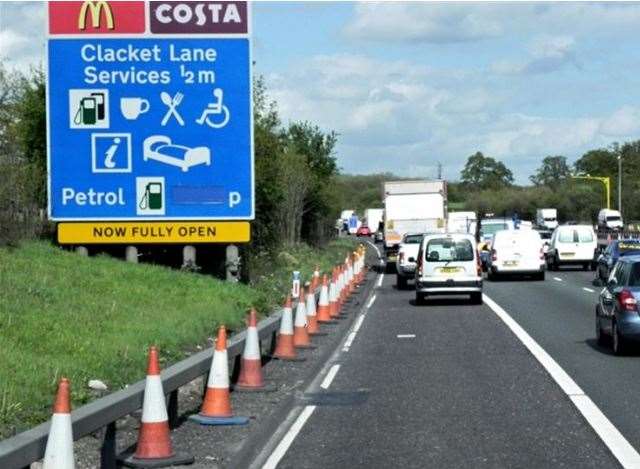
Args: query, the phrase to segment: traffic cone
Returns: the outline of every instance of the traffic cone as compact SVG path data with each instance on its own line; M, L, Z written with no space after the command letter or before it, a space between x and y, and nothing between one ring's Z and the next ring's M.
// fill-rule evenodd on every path
M234 389L237 391L274 391L275 387L266 385L263 377L261 356L259 338L257 328L257 315L256 310L252 308L249 315L244 349L241 361L239 377Z
M323 277L319 300L318 305L317 314L317 318L318 322L328 324L335 323L330 314L329 291L327 275L325 273Z
M53 413L43 461L43 469L74 469L75 465L71 417L70 394L70 381L66 378L61 378L58 387L56 397L53 408Z
M308 349L315 348L311 343L310 337L307 330L306 298L304 292L304 288L301 286L300 293L300 299L297 304L294 323L294 337L293 339L294 347L302 349Z
M338 293L337 288L337 270L334 268L332 276L332 280L329 286L329 312L332 319L338 319L339 317Z
M319 267L320 266L316 265L312 276L312 280L311 284L312 292L315 293L315 291L319 285L320 281L320 274Z
M224 325L219 327L207 383L207 387L200 413L188 417L202 425L244 425L250 420L246 417L233 416L232 408L231 408L227 345L226 329Z
M307 327L307 331L310 336L323 336L328 334L321 331L318 322L316 310L315 294L312 290L307 291L306 300Z
M287 296L281 319L279 332L277 338L276 348L273 354L274 358L291 361L302 361L306 359L297 355L294 344L294 330L291 303L291 297Z
M144 393L141 423L136 450L134 454L121 460L124 466L141 468L148 467L166 467L175 465L192 464L194 460L193 456L186 454L179 454L174 452L172 447L167 410L160 372L160 368L157 348L152 346L149 350L147 374Z

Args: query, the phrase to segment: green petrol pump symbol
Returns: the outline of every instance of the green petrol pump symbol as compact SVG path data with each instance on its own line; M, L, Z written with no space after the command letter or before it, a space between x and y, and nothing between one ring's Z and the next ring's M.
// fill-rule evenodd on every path
M163 190L161 182L150 182L146 185L143 198L140 202L139 207L144 210L148 209L151 210L161 210L163 207Z

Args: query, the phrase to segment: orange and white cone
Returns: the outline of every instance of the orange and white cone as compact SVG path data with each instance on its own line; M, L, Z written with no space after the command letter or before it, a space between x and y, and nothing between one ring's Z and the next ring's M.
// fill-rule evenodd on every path
M247 327L244 350L241 360L239 378L233 389L239 391L271 391L276 389L272 386L267 386L265 383L262 370L262 363L259 339L257 328L257 315L256 311L253 307L250 312Z
M294 329L291 302L291 298L289 295L286 300L281 319L279 332L277 337L276 346L272 357L283 360L296 361L303 361L304 358L298 357L294 344Z
M336 322L331 318L330 312L329 291L327 275L324 273L319 299L317 313L317 318L318 322L328 324Z
M59 383L55 400L49 433L47 441L43 463L43 469L74 469L75 465L71 417L70 394L70 381L66 378L62 378Z
M310 336L320 336L327 335L327 333L320 330L319 324L317 319L316 306L315 295L312 290L308 290L306 296L306 303L307 325L307 330Z
M334 268L331 282L329 286L329 311L331 318L336 319L339 317L338 295L337 286L337 272L335 268Z
M304 349L316 348L311 344L311 340L307 328L306 298L304 292L304 288L300 288L300 299L297 304L294 322L294 347Z
M246 417L233 416L230 397L230 389L226 329L223 325L219 327L207 383L207 387L201 409L198 414L190 416L190 419L195 421L203 425L242 425L248 423L249 419Z
M311 287L311 291L314 293L320 282L320 274L319 267L317 264L316 266L312 276Z
M154 467L166 467L174 465L190 464L195 461L191 455L174 453L172 446L164 391L160 374L160 368L157 348L153 346L149 348L147 374L145 385L141 422L136 449L135 453L122 461L125 466L132 467L150 467L152 462Z

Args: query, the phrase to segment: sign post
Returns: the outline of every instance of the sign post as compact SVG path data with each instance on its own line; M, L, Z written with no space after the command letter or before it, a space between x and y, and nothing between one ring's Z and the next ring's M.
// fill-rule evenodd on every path
M48 75L48 111L49 217L59 223L59 242L74 244L106 242L114 243L147 242L248 242L248 221L254 219L254 178L252 130L250 12L247 2L105 1L57 1L49 3ZM128 235L104 237L95 233L124 233Z

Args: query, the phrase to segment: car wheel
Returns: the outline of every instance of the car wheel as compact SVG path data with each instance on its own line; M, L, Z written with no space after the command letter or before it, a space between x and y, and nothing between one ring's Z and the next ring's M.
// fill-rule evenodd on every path
M583 263L583 267L582 265L584 271L586 271L590 270L590 263L585 263L584 265Z
M595 271L597 267L597 263L593 262L591 262L589 266L589 270L594 271Z
M482 293L478 292L477 292L470 294L471 303L475 305L481 305L483 302Z
M426 296L424 293L416 292L416 296L415 301L416 305L424 305L425 303Z
M538 273L536 277L538 281L544 281L545 279L545 272L543 271L539 273Z
M614 322L612 329L612 346L614 354L620 356L625 354L626 348L626 344L624 338L622 337L616 322Z
M558 271L559 269L559 260L557 256L558 255L555 255L552 262L552 270L554 271Z
M407 279L401 275L399 274L396 275L397 279L397 289L400 290L405 290L407 287Z

